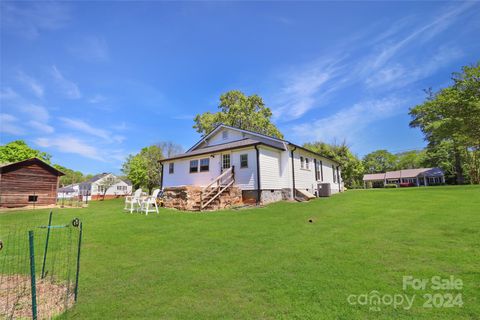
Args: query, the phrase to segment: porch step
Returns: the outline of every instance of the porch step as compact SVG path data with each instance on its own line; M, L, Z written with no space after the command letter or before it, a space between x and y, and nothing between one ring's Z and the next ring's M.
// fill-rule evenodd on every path
M219 195L206 206L202 209L201 210L201 205L199 200L193 207L193 209L197 211L206 210L213 210L214 207L219 205L220 201L220 198L225 194L229 193L231 188L232 187L228 187ZM203 203L210 201L213 197L217 196L217 192L212 192L211 194L204 198L203 199Z

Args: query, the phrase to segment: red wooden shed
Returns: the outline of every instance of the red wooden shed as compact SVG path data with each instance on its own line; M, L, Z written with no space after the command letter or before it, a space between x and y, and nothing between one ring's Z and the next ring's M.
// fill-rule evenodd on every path
M21 207L35 204L39 206L52 205L56 204L57 190L60 176L64 175L63 173L48 164L37 158L30 159L18 162L5 164L0 164L0 207Z

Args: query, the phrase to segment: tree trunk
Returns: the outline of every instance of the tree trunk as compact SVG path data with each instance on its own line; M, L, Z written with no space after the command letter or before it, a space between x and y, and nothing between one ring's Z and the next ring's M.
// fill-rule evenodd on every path
M465 184L465 178L464 176L462 164L461 153L459 149L455 144L454 147L454 153L455 167L456 179L456 183L460 185Z

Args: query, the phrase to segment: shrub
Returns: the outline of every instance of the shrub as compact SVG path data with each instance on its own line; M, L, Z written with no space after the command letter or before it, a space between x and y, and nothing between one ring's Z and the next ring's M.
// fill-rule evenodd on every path
M384 188L397 188L397 185L395 184L385 184Z

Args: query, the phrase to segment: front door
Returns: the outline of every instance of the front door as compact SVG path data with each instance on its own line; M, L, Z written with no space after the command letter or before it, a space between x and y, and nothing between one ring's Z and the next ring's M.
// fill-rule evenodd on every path
M222 172L227 169L231 167L231 154L229 153L223 153L221 157L221 172Z

